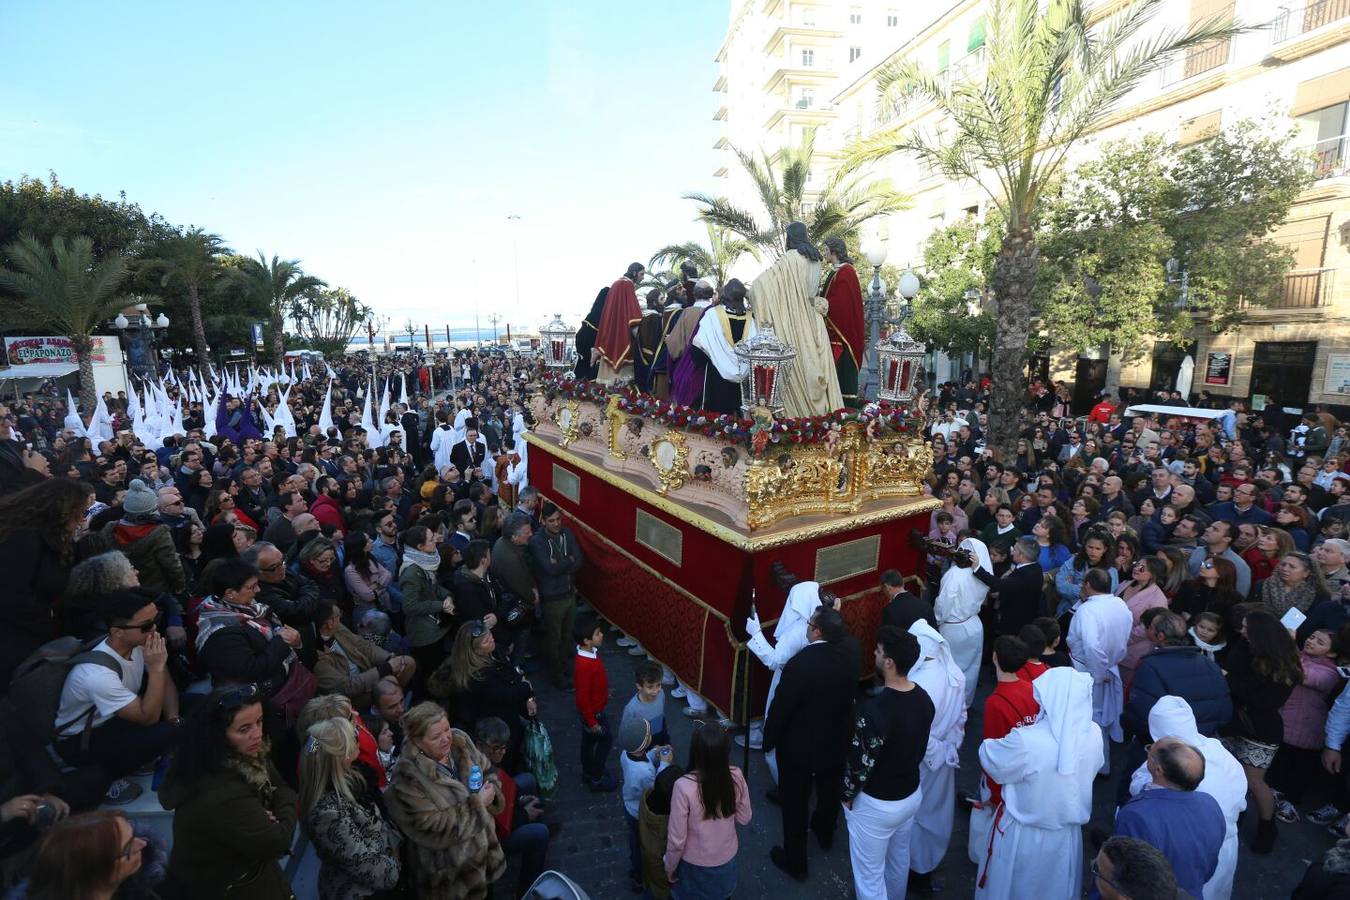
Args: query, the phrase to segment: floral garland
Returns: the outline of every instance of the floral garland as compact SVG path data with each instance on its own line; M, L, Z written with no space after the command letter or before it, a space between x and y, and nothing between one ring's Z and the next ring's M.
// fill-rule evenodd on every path
M858 422L872 440L913 432L915 420L908 408L881 402L870 403L862 409L842 409L824 416L771 419L755 419L726 414L714 414L688 406L680 406L641 392L632 385L612 388L598 383L551 375L543 378L544 393L550 400L559 395L567 399L606 405L612 397L617 399L617 408L630 415L646 418L678 430L736 443L745 443L761 454L768 443L813 445L830 444L837 440L844 425Z

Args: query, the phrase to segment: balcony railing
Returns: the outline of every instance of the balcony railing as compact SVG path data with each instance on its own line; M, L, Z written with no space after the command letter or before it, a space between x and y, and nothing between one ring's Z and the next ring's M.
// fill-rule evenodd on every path
M1318 0L1314 2L1280 7L1280 12L1271 24L1271 46L1277 45L1337 20L1350 16L1350 0Z
M950 64L940 75L945 86L949 88L956 83L964 81L974 81L980 75L985 64L986 54L986 48L982 46Z
M1334 285L1335 269L1329 268L1293 270L1285 275L1282 296L1269 305L1250 304L1244 300L1241 306L1248 309L1314 309L1330 305L1330 301Z
M1350 154L1350 135L1342 135L1315 142L1310 148L1313 159L1314 175L1318 180L1346 175L1350 170L1348 165Z
M1169 59L1160 72L1160 81L1163 88L1170 88L1181 82L1217 68L1229 62L1233 41L1224 40L1209 43L1193 48L1185 53Z

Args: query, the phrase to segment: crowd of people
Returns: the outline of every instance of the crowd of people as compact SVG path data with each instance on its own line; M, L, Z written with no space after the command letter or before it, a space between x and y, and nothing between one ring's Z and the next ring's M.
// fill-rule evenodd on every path
M577 708L582 786L615 796L627 829L627 875L635 894L724 900L737 890L738 829L754 814L747 774L731 764L732 730L657 662L638 663L631 699L612 725L604 624L575 591L586 556L560 510L528 484L526 398L536 386L538 360L492 352L351 362L309 378L257 380L214 410L173 377L160 386L181 410L177 430L148 445L132 426L137 397L104 396L113 437L103 438L55 393L34 393L0 409L0 553L9 588L0 610L0 860L19 898L291 897L284 860L302 832L318 859L320 898L521 896L543 870L566 811L554 807L559 777L533 682L543 677ZM967 815L979 897L1080 897L1229 897L1239 852L1271 853L1282 823L1308 818L1344 840L1310 868L1298 897L1338 897L1350 881L1350 792L1341 755L1350 727L1341 656L1350 650L1350 439L1330 413L1311 412L1294 421L1232 407L1210 416L1129 415L1109 397L1075 420L1060 386L1033 384L1017 453L1007 461L985 446L987 383L940 388L930 418L933 510L920 579L885 571L883 626L865 649L847 629L839 599L813 581L793 585L771 635L754 616L745 623L749 648L773 673L766 714L741 740L765 752L783 836L768 860L794 880L809 880L808 832L828 852L842 821L858 897L931 894L959 815ZM119 810L150 789L173 820L168 854ZM1103 776L1119 805L1112 831L1095 834L1086 874L1083 833ZM979 721L979 792L959 795L954 781L967 726ZM666 719L666 687L703 723L678 755ZM412 390L377 421L374 442L361 402L395 377ZM976 704L981 670L993 673L993 691ZM877 677L859 690L865 651Z

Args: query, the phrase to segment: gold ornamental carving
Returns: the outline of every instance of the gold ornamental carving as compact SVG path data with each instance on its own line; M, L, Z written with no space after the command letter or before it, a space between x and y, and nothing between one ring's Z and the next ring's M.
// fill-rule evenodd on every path
M561 404L554 417L554 424L558 427L560 435L559 444L565 448L577 439L580 421L580 405L578 400L570 400Z
M659 493L664 495L681 487L688 478L688 447L687 436L681 432L671 430L652 441L648 449L648 459L656 470L661 484Z
M608 402L605 413L607 424L608 448L611 457L618 460L627 460L627 455L622 448L621 433L626 423L626 416L619 411L618 406L619 401L618 397L611 397Z

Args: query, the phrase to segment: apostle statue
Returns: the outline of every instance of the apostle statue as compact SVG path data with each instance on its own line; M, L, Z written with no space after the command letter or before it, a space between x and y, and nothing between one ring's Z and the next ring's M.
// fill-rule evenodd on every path
M673 404L683 406L695 405L701 396L702 386L702 373L688 351L695 332L706 310L711 306L717 290L711 278L704 277L697 282L694 289L692 305L682 312L666 336L665 343L669 356L670 382L670 399Z
M636 285L645 274L645 266L637 262L630 264L625 274L612 284L605 301L592 356L600 369L596 381L607 384L619 379L633 377L633 363L636 329L642 317L636 294Z
M827 277L823 294L828 304L826 323L838 381L844 404L855 408L860 405L858 380L864 347L865 335L864 314L859 280L842 238L832 237L825 241L825 258L834 268Z
M701 318L689 351L703 374L700 400L694 405L703 410L714 413L739 414L742 401L741 388L742 368L734 348L739 341L753 337L757 334L755 322L747 312L745 302L747 291L740 279L730 279L723 288L719 302L708 308Z
M643 309L637 335L637 350L634 362L635 378L638 389L645 393L652 393L653 366L663 334L663 292L658 288L654 288L646 294L646 305Z
M667 339L684 309L692 300L692 293L685 290L683 282L673 281L667 287L667 301L661 312L661 338L658 344L652 366L652 384L651 393L661 399L668 399L670 395L670 371L673 367L667 343Z
M842 408L843 402L825 321L829 303L817 294L820 282L821 254L809 241L804 223L792 223L787 230L787 252L754 280L751 295L754 319L759 327L772 329L781 340L796 349L796 360L782 384L785 416L792 418L824 415Z
M575 335L576 360L574 368L575 375L578 380L593 381L598 377L598 366L592 356L601 319L610 287L603 287L598 293L590 310Z

